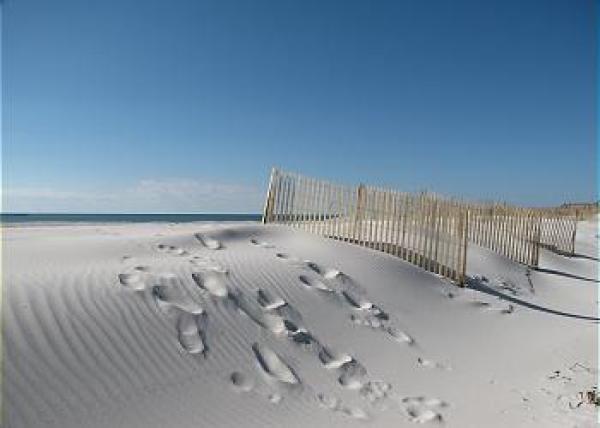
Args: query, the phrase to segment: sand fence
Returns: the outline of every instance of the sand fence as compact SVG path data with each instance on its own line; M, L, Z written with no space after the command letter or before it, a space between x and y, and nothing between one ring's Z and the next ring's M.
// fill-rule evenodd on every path
M408 193L362 185L356 186L340 185L273 168L271 175L263 215L263 222L283 224L337 240L348 242L391 254L418 266L462 284L466 280L467 246L469 242L491 249L517 262L537 268L539 260L539 247L543 245L573 255L578 212L567 208L538 209L517 207L498 203L474 204L429 193Z

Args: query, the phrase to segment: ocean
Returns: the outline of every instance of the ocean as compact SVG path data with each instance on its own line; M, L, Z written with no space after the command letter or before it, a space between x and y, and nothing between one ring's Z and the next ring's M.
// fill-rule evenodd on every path
M261 214L61 214L47 213L25 214L3 213L0 216L0 224L8 226L14 226L32 224L52 224L87 223L137 223L152 222L175 223L198 222L216 222L239 221L261 221Z

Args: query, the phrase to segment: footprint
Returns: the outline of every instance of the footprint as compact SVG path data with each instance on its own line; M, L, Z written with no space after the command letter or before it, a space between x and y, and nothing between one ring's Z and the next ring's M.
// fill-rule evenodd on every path
M283 398L280 394L276 393L271 393L273 394L269 394L267 398L272 404L279 404L283 399Z
M392 387L389 383L381 381L369 381L363 385L359 391L360 396L370 402L374 404L386 399Z
M175 246L163 244L157 244L157 249L162 252L164 252L168 254L180 256L187 256L189 253L185 250L181 248Z
M269 291L262 289L257 289L257 301L264 309L268 310L272 310L277 309L287 304L282 298L273 296Z
M288 337L291 337L294 342L300 344L309 345L316 342L312 335L304 328L299 327L290 320L284 319L283 321Z
M342 412L348 416L349 416L355 419L363 420L367 420L369 417L367 412L360 408L354 407L347 407L342 409Z
M270 379L272 379L278 382L290 385L297 385L301 383L294 372L276 353L266 346L254 343L252 349L254 353L259 367L264 374Z
M247 392L251 391L254 387L254 383L253 379L239 372L233 372L230 376L230 381L235 391L240 392Z
M313 279L308 277L304 275L300 275L298 278L303 285L310 288L322 291L329 292L334 292L334 290L329 287L323 282L317 279Z
M275 257L280 260L290 264L291 265L298 268L302 268L305 266L305 262L299 258L286 253L279 252L281 253L275 253Z
M229 292L226 283L226 274L222 272L211 270L201 272L196 272L192 273L192 277L195 283L203 290L216 297L223 298L227 296Z
M442 415L436 412L431 409L425 409L413 408L411 407L406 410L410 418L411 422L417 423L442 422Z
M365 368L356 360L352 359L351 361L345 363L338 369L342 372L338 379L339 384L345 388L353 390L358 390L363 386L364 382L364 378L367 373Z
M259 241L256 239L251 239L250 242L252 244L255 246L257 246L263 248L274 248L274 245L267 242L263 242Z
M405 409L410 420L415 423L425 423L436 422L440 423L444 420L442 416L438 411L438 409L448 406L445 402L436 398L429 398L420 396L418 397L409 397L402 399L402 403L406 406Z
M381 319L374 315L369 312L363 314L351 314L350 319L354 324L363 326L368 327L374 330L385 330L386 327L384 323Z
M369 310L374 308L374 304L365 298L365 297L355 294L348 290L341 291L341 295L345 298L346 302L350 304L354 309L363 310Z
M154 298L157 305L162 312L168 315L172 313L172 308L175 308L191 314L201 314L204 312L203 308L184 295L180 287L167 284L165 286L165 277L160 278L161 284L152 286L152 295Z
M223 246L221 242L204 234L200 233L197 233L194 235L199 242L205 247L211 250L218 250L223 248Z
M419 357L417 360L418 365L424 368L431 369L438 369L442 370L451 371L451 367L445 364L426 359Z
M387 326L386 331L389 335L391 337L396 341L403 343L406 343L410 345L413 345L415 341L412 337L405 332L401 330L394 327L388 327Z
M244 374L240 372L233 372L229 377L230 382L233 390L238 393L247 393L253 391L255 388L255 380L251 377ZM270 392L266 394L266 398L270 403L274 404L278 404L284 399L281 395L275 392ZM262 395L264 398L264 394L259 392L259 395Z
M283 318L279 314L268 311L266 313L260 305L254 300L250 299L241 293L234 294L229 295L230 300L234 303L238 310L260 327L265 329L277 335L287 331L287 329Z
M319 405L325 409L336 412L340 412L345 415L353 418L358 419L365 420L369 418L367 412L362 409L355 407L345 407L339 398L326 394L320 393L316 395Z
M353 359L350 355L344 354L335 354L327 348L323 347L319 353L319 358L324 367L328 369L337 369L341 367L346 363L350 363Z
M322 393L318 393L317 396L320 405L326 409L335 411L340 410L341 406L341 401L336 397L332 396Z
M138 291L145 290L145 283L141 274L137 273L122 273L118 275L120 284L128 288Z
M179 316L176 323L176 327L178 335L178 339L181 346L190 354L198 354L200 353L206 355L207 349L205 342L205 337L206 317L205 313L198 314L194 314L182 311Z
M310 261L306 261L306 266L313 271L327 279L332 279L337 277L343 275L342 272L337 269L321 266L314 262Z

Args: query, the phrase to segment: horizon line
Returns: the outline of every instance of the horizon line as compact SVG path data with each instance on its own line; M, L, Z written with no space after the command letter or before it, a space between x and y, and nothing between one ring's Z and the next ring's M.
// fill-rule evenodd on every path
M116 212L0 212L0 215L263 215L259 212L187 212Z

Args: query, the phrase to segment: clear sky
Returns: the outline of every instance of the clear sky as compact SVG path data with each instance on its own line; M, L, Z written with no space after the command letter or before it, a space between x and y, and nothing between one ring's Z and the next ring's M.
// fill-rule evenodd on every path
M493 199L532 205L596 199L597 2L590 0L457 0L453 1L199 0L4 0L2 17L3 211L68 212L259 212L272 165L343 183L363 182L406 190L428 190L474 199Z

